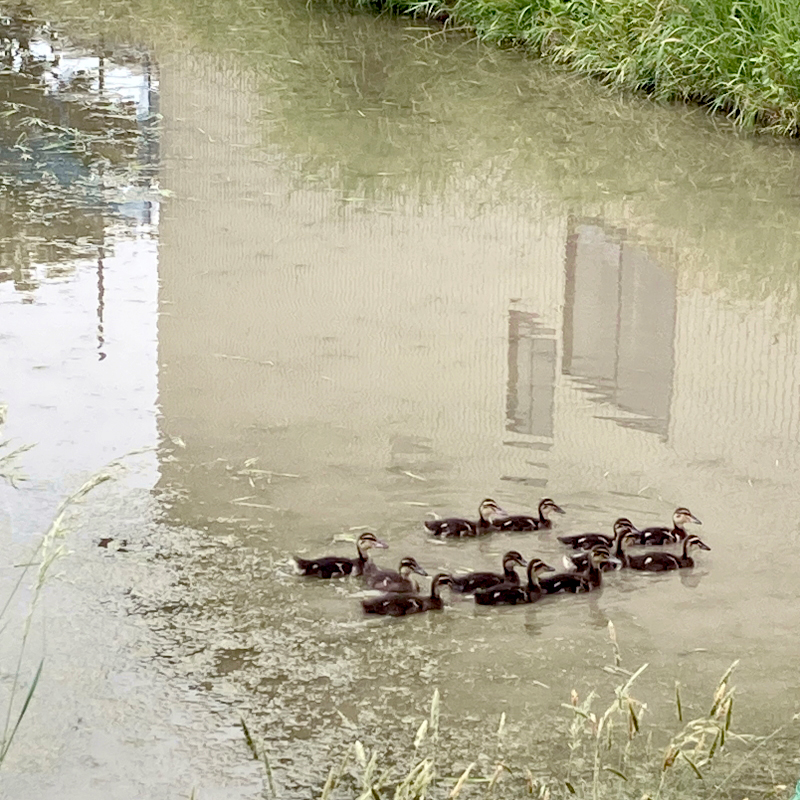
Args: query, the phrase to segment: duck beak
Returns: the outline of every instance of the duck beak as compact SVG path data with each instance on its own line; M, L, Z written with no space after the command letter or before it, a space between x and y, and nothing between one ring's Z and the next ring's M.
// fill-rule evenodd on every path
M372 545L375 549L388 549L389 545L384 541L377 538Z
M555 568L543 562L542 566L542 570L544 571L555 572Z
M566 512L559 506L555 504L551 505L551 510L561 514L565 514Z
M423 576L428 576L428 574L421 566L417 565L414 569L413 571Z
M710 551L711 550L710 546L707 545L703 542L699 540L696 543L698 547L699 547L704 550Z
M693 515L690 515L689 520L689 522L691 522L698 525L702 525L702 522L697 518Z

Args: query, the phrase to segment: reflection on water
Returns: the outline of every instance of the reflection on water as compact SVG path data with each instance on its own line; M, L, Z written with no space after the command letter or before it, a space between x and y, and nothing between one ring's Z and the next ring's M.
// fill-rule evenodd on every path
M625 416L619 423L658 433L664 439L668 433L674 363L673 347L677 290L675 269L656 260L640 246L627 240L623 231L609 231L600 224L572 222L566 250L566 280L564 310L564 347L563 372L582 382L602 403L610 403L635 417Z
M151 659L166 675L244 713L267 744L283 797L306 797L323 783L331 754L357 736L396 758L412 747L413 726L435 687L442 689L447 717L441 748L466 758L459 720L493 720L471 738L478 752L493 741L498 713L508 713L510 762L560 764L561 701L603 681L609 619L616 624L628 666L651 663L642 691L653 695L679 677L694 705L733 658L742 657L743 714L758 730L771 723L765 708L798 704L793 645L800 630L794 576L771 566L798 542L800 455L800 326L783 257L796 241L782 221L795 210L784 176L769 188L771 207L752 210L744 187L784 173L789 155L716 131L688 114L602 98L581 83L565 96L564 78L505 54L405 29L406 23L275 5L269 22L245 6L199 14L174 2L166 20L142 16L155 33L155 54L63 49L58 74L46 48L7 62L11 83L24 70L47 126L24 131L27 151L14 149L23 121L11 115L3 155L17 171L2 189L75 214L46 226L22 197L2 215L7 264L13 238L30 266L2 286L17 367L30 383L5 397L25 420L16 436L58 416L35 409L48 387L35 379L40 365L81 424L50 456L78 449L69 468L79 472L116 447L159 442L155 513L138 521L153 537L127 537L164 581L131 589L130 606L158 640ZM532 510L545 493L567 509L558 531L605 530L622 514L643 525L662 523L683 503L704 520L702 533L712 547L692 573L665 576L611 575L602 593L521 609L481 609L455 597L445 613L398 621L361 619L356 582L301 581L290 574L290 553L348 553L359 530L373 528L392 543L384 565L412 553L428 571L495 568L507 548L559 561L561 550L551 533L505 534L458 544L431 541L420 522L428 514L470 514L487 494L514 511ZM26 340L37 324L82 326L66 353ZM734 270L717 237L750 225ZM196 43L194 52L175 51L174 24ZM157 161L164 202L156 206L148 189ZM72 119L69 136L53 129L57 107ZM41 179L26 164L40 158L54 177ZM156 137L147 118L157 106L165 119ZM705 175L707 182L693 188L674 175Z
M152 180L157 157L157 140L153 127L157 106L157 83L146 55L133 51L109 52L99 44L96 54L64 44L23 5L0 23L0 93L6 110L0 121L0 157L4 165L0 186L3 209L0 233L0 281L9 281L30 300L41 281L69 275L77 258L96 259L98 275L98 315L102 316L103 248L108 226L122 220L147 226L153 222L153 202L143 194Z
M554 433L554 396L556 361L556 349L555 330L539 325L535 314L512 309L509 312L508 356L508 372L507 431L552 440Z

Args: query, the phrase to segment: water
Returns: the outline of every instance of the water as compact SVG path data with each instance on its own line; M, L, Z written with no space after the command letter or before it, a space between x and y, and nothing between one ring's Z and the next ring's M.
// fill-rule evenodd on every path
M49 38L34 30L35 66L10 59L2 82L11 102L31 102L30 84L54 87L36 98L37 115L78 129L80 136L55 130L19 142L19 117L10 118L2 140L2 357L8 438L38 444L22 461L31 483L3 493L3 540L19 564L61 498L107 462L134 450L126 477L97 491L69 545L74 551L45 601L39 648L57 667L74 700L61 706L60 720L88 719L85 736L69 737L44 704L34 706L10 761L15 797L83 791L89 776L98 797L206 792L200 796L257 796L261 777L237 726L241 714L268 751L281 797L316 797L331 765L355 737L402 762L436 687L443 698L443 747L462 768L475 757L489 773L497 755L545 775L563 754L568 696L612 685L603 667L613 661L606 625L613 620L628 669L649 663L638 689L654 725L669 718L676 679L692 712L706 708L719 675L737 658L737 715L743 729L764 735L798 710L796 568L800 439L797 167L793 145L744 136L699 111L624 99L526 60L422 25L288 5L185 7L176 2L161 13L106 4L102 15L55 4L52 25L67 36L57 74L41 75ZM363 619L357 582L306 582L292 575L291 554L354 553L353 538L373 529L392 546L376 557L387 566L412 553L428 571L496 568L508 548L559 563L556 533L609 529L618 515L642 525L665 524L676 506L688 506L704 523L697 531L712 548L690 573L610 576L602 592L514 609L485 609L445 593L447 611L403 620ZM513 512L530 511L547 495L567 510L554 532L493 535L477 541L440 543L427 537L421 521L431 514L473 515L486 495ZM173 746L155 769L139 745L164 707L172 710L156 737ZM788 755L768 779L791 784L798 769ZM503 711L509 733L498 755L494 735ZM19 572L11 565L1 572L6 586ZM46 728L49 747L29 746ZM749 796L769 791L760 777Z

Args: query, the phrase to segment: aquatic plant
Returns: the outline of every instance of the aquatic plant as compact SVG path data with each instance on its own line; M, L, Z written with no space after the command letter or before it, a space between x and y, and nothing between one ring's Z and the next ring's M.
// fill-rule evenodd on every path
M671 730L661 725L642 725L648 706L634 695L634 686L648 667L646 663L631 673L623 667L613 623L608 622L615 662L604 670L616 679L612 689L613 698L605 707L596 708L600 693L594 690L581 700L574 689L569 702L562 705L569 717L565 733L567 752L565 763L533 768L507 764L502 757L501 743L506 721L502 713L497 729L497 753L493 764L481 774L478 755L457 775L447 775L439 757L440 695L435 689L429 713L419 724L406 763L388 766L381 763L380 748L368 751L359 739L352 743L339 762L331 767L318 798L351 797L361 800L419 800L436 797L452 800L462 795L490 797L497 793L510 797L531 796L541 800L627 798L638 800L666 800L670 798L719 798L739 795L735 779L752 758L800 718L800 714L767 737L744 736L731 730L735 689L730 682L738 660L727 669L716 684L708 711L687 720L679 686L676 682L674 700L677 727ZM248 742L258 758L258 751L245 727ZM778 786L764 789L773 795ZM270 789L275 792L270 772Z

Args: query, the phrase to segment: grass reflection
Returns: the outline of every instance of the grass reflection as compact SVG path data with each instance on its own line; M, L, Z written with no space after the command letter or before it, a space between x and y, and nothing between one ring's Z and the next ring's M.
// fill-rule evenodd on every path
M777 295L795 307L798 245L795 148L791 145L735 132L730 124L707 118L702 111L621 98L617 93L531 61L519 52L498 50L418 21L378 19L321 3L311 7L282 0L190 3L186 0L174 0L156 8L149 3L51 4L51 12L112 41L117 36L152 42L155 52L173 53L176 37L185 44L182 52L197 51L223 57L232 78L245 71L262 101L259 121L265 149L286 156L299 184L331 188L347 203L354 199L382 206L398 201L455 205L470 216L505 204L524 209L531 197L545 195L559 209L583 218L595 217L626 230L629 238L674 252L684 285L701 285L707 290L722 287L746 299Z

